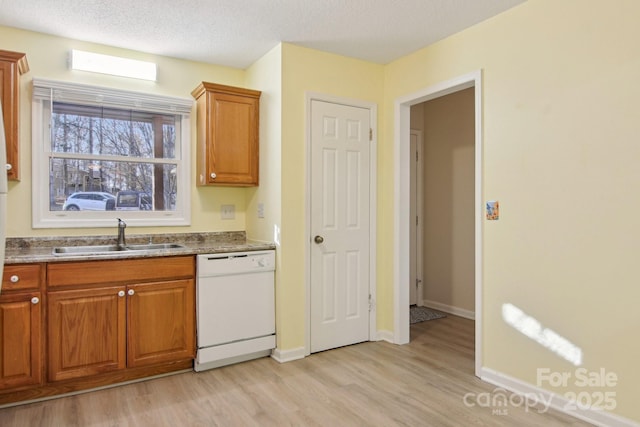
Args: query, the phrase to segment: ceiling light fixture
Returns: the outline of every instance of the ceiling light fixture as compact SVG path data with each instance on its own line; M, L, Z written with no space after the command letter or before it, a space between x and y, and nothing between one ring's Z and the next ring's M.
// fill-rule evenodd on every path
M156 81L156 77L157 67L155 63L130 59L78 50L71 50L71 59L70 63L71 69L75 70L93 72L112 75L154 81Z

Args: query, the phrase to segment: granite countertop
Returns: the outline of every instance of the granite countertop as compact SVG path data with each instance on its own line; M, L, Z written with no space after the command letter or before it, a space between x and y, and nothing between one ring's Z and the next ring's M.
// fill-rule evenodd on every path
M188 233L133 235L126 235L126 245L157 243L177 243L184 247L149 251L133 251L111 252L93 255L53 255L53 248L61 246L113 245L117 242L115 236L98 236L76 237L67 236L53 237L7 238L4 264L52 262L63 262L85 260L125 259L134 258L147 258L163 256L193 255L200 254L268 250L275 249L275 245L270 242L251 241L246 239L245 231L226 232Z

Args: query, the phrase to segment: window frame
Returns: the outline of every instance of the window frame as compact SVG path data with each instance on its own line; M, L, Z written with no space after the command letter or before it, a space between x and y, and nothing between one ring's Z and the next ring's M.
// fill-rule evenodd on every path
M194 105L194 100L167 96L122 90L90 85L33 78L32 112L32 228L82 228L115 227L117 217L122 219L130 226L150 227L159 226L187 226L191 224L191 160L190 155L191 133L191 112ZM56 156L51 147L51 117L52 105L55 100L71 104L132 109L138 111L176 115L176 142L175 159L167 159L169 163L176 163L178 184L175 211L50 211L49 201L50 197L50 159ZM140 162L146 163L145 158L139 158Z

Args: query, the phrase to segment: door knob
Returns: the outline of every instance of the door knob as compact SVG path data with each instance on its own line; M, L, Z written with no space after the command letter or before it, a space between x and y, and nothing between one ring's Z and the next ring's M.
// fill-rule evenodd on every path
M322 236L318 235L317 234L314 238L314 242L317 244L319 244L323 243L324 239Z

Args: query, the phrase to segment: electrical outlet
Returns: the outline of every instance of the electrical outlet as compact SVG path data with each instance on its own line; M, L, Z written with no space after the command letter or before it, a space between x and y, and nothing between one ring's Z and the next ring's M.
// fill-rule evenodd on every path
M235 219L235 205L221 205L221 219L226 220Z
M258 218L264 218L264 203L258 203L257 210L257 214Z

